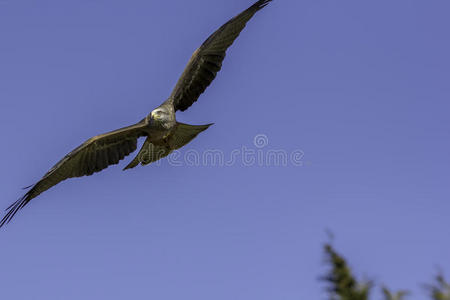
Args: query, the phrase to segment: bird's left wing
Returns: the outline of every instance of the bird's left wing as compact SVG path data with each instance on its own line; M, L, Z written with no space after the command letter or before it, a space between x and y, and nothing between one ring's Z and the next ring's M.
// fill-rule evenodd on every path
M184 111L192 105L213 81L216 75L220 70L227 50L239 35L246 25L246 24L254 15L258 11L267 5L271 0L259 0L250 7L226 23L215 32L194 52L168 100L172 102L176 110Z
M22 208L32 199L62 181L69 178L85 176L89 176L106 168L110 165L116 164L126 156L136 150L138 138L145 135L145 122L141 121L140 123L97 136L91 138L68 154L46 173L41 180L31 187L27 193L7 208L7 212L0 222L0 227L9 222L16 213Z

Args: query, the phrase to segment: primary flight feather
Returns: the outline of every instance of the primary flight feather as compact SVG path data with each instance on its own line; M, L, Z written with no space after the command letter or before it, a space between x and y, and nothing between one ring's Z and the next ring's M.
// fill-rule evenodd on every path
M146 141L135 158L124 169L130 169L140 164L145 165L158 160L168 155L173 151L182 147L211 125L190 125L177 122L175 115L176 111L185 111L193 104L212 82L221 68L226 52L255 13L267 5L271 0L259 0L247 9L223 25L208 38L193 54L169 98L138 123L133 125L91 138L68 154L44 175L41 180L31 187L26 194L7 208L6 213L0 222L0 228L10 221L19 210L37 196L65 179L91 175L104 169L111 165L117 164L128 155L136 150L139 137L146 137Z

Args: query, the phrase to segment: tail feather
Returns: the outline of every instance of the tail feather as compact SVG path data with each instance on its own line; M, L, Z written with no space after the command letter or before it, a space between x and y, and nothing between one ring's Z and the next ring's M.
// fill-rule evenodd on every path
M147 138L144 144L141 148L139 152L136 156L123 170L125 170L133 168L140 164L145 165L149 164L158 160L170 154L172 151L171 149L161 145L155 145L151 143L149 138Z
M198 134L209 128L213 124L201 125L192 125L182 123L178 123L175 131L168 137L166 145L154 145L148 137L147 139L137 155L123 170L125 170L133 168L140 164L145 165L156 161L169 155L172 151L180 148L184 146L194 139Z
M194 139L197 135L209 128L214 124L198 125L192 125L181 123L177 123L177 127L175 131L168 140L170 146L172 150L178 149L184 146Z

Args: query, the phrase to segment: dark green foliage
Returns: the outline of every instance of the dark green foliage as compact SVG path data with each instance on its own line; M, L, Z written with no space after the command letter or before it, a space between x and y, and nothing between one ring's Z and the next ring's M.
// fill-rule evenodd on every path
M429 291L431 296L433 300L450 300L450 284L446 282L442 274L438 274L440 275L437 275L435 280L436 280L435 284L428 286Z
M382 290L384 297L385 300L405 300L408 293L407 291L401 291L394 293L385 287L383 287Z
M369 281L358 281L353 274L347 262L330 244L326 244L324 247L325 254L330 268L326 275L321 278L329 284L327 289L330 294L330 300L367 300L371 299L371 292L373 285L373 283ZM446 283L444 275L440 274L436 276L434 284L426 286L431 300L450 300L450 283ZM407 300L409 293L405 291L392 292L385 286L381 289L383 294L384 300Z
M345 259L335 251L331 245L326 244L324 248L328 261L332 267L323 279L329 283L330 300L368 300L372 284L371 282L358 282L353 275Z

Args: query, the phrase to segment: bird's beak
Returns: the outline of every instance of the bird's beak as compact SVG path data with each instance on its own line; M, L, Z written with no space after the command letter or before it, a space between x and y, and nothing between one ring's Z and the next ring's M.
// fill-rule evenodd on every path
M159 120L160 119L159 115L158 115L153 112L151 114L151 118L154 120Z

